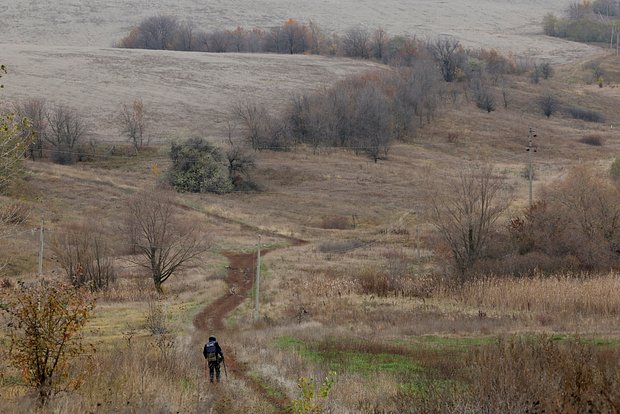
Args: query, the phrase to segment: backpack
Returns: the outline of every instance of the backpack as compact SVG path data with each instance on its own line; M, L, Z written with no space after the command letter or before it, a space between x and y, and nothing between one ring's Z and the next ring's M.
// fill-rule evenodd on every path
M217 354L217 348L216 346L217 342L215 341L209 341L205 346L205 356L208 362L216 362L218 361Z

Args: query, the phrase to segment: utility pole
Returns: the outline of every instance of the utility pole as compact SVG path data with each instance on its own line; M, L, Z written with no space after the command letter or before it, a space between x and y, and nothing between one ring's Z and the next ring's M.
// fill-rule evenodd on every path
M255 288L255 313L254 318L256 322L259 318L259 304L260 282L260 278L261 256L261 238L260 234L258 238L257 261L256 273Z
M40 233L39 247L38 268L38 275L41 276L43 275L43 260L44 238L44 220L41 220Z
M529 166L528 170L529 186L529 206L532 207L533 203L533 188L532 190L533 182L533 172L532 157L533 159L532 153L537 151L537 147L533 145L533 138L537 137L537 135L533 129L529 127L528 142L528 146L525 148L528 153L528 162Z
M416 252L417 260L419 261L421 260L420 241L420 235L419 226L417 223L415 228L416 244Z

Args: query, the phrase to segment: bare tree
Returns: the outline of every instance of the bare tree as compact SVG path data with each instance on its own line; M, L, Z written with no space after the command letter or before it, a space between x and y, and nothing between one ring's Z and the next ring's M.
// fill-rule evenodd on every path
M176 49L186 51L191 51L195 50L196 46L196 31L194 22L191 20L187 20L179 25L177 40L178 44Z
M492 166L484 166L464 172L455 180L450 183L443 194L437 194L432 200L432 222L450 248L454 262L460 278L464 279L468 271L484 254L487 247L496 222L501 215L508 207L508 203L502 198L503 180L494 174Z
M227 126L228 128L228 137L229 147L226 153L227 168L230 180L235 189L239 190L245 187L254 187L250 176L251 172L256 166L255 157L247 152L240 143L233 141L233 134L236 125L229 121Z
M487 111L487 113L490 113L496 109L495 98L491 92L490 87L486 84L480 79L474 79L472 87L475 101L478 108Z
M371 44L372 56L376 59L383 62L387 58L386 51L389 40L388 34L383 28L379 27L372 35Z
M550 94L546 94L538 97L538 106L545 116L548 118L552 115L558 110L560 106L559 101L555 97Z
M52 145L54 151L52 155L55 162L63 164L69 164L75 161L75 149L78 143L84 138L88 131L86 123L78 112L65 106L59 105L46 114L49 131L44 137L47 142Z
M206 34L203 41L205 45L208 52L217 53L223 53L227 52L230 43L230 39L226 32L219 30Z
M235 52L240 53L246 51L246 31L243 27L239 26L233 31L227 31L225 32L229 39L228 43L234 53Z
M368 59L370 55L371 41L369 32L365 27L357 26L359 27L354 27L348 30L342 38L342 48L345 55L349 57L356 57L366 59Z
M591 8L590 2L584 2L577 0L570 2L569 7L567 12L568 16L571 20L578 20L584 17Z
M29 156L34 161L36 157L41 158L43 157L43 143L47 129L48 124L47 119L47 110L45 100L33 98L23 102L16 107L16 111L21 118L27 118L29 121L29 128L22 131L22 133L31 134L33 135L33 140L28 150Z
M179 24L175 16L158 15L149 17L143 20L138 27L143 46L146 49L160 49L167 50L173 48L175 39L178 33L179 28Z
M233 105L232 114L235 119L240 122L245 132L245 138L251 145L253 149L276 149L280 145L284 145L283 132L275 120L270 115L264 107L250 101L239 101Z
M311 20L307 25L309 49L312 54L318 54L316 55L324 54L324 46L326 42L325 35L319 26L315 22Z
M159 191L143 192L130 199L127 204L126 233L132 236L138 255L134 263L148 270L154 283L156 290L161 293L163 283L176 273L192 264L194 260L205 251L206 247L198 233L195 225L183 225L174 214L174 202L173 193Z
M283 43L286 49L285 48L287 54L303 53L307 50L306 27L293 19L289 19L282 27L280 34Z
M462 66L463 56L461 52L461 46L459 41L451 37L440 37L434 41L428 42L427 47L431 55L438 64L440 68L443 77L446 82L453 82L457 77L458 69Z
M93 226L83 223L75 223L64 228L54 236L52 243L52 249L65 273L70 283L76 287L86 286L93 290L107 289L116 279L116 274L111 255L111 250L101 231Z
M144 146L144 136L146 124L144 105L142 99L135 99L131 105L123 104L118 118L120 125L121 133L126 136L129 141L134 147L137 153L137 151Z
M540 64L540 72L544 80L550 79L554 74L554 70L552 65L548 62L543 62L545 63Z

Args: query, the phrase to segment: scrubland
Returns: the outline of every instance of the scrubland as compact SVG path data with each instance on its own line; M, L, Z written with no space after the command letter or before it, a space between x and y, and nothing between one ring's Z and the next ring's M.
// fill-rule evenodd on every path
M257 413L290 412L291 401L301 397L299 382L304 376L317 386L334 371L335 379L321 410L334 413L617 412L620 405L620 298L620 276L613 236L607 252L597 237L605 236L617 187L608 170L620 150L617 131L620 75L618 57L604 50L547 39L536 45L559 45L554 77L533 82L528 72L508 74L488 85L497 106L488 112L478 108L467 80L455 81L439 91L433 120L417 128L415 134L393 142L385 159L373 160L345 148L294 145L284 151L254 151L257 168L251 173L261 190L213 194L175 193L175 212L180 224L197 230L208 246L193 265L172 276L158 295L148 274L134 263L136 251L126 233L127 201L137 194L160 191L169 164L169 141L200 135L225 148L231 103L249 96L276 116L287 109L292 93L324 91L344 78L377 79L376 71L397 71L373 62L324 57L194 53L85 48L73 34L68 46L3 45L0 59L17 68L3 78L2 104L8 108L13 101L33 97L80 107L91 126L94 149L88 160L71 165L55 165L49 160L25 161L25 175L0 196L0 206L19 205L14 218L4 220L0 239L1 295L9 295L20 281L35 282L40 224L45 228L43 269L48 279L66 279L54 249L54 238L73 225L91 225L111 247L117 281L96 294L96 307L83 335L95 350L75 358L70 367L71 382L43 407L9 359L9 337L1 333L0 399L3 412L172 412ZM501 181L507 207L500 215L488 254L465 274L458 275L450 249L433 224L433 204L450 194L446 183L473 168L491 164ZM115 112L119 104L134 98L138 90L144 99L153 142L136 152L119 135ZM208 384L201 349L209 334L217 336L226 354L227 370L221 385ZM528 210L527 154L528 128L536 129L533 198L546 201L550 210ZM563 109L545 118L537 103L542 94L551 94L564 106L600 114L604 122L588 122ZM89 45L102 46L99 33L123 34L127 27L104 16L93 27ZM260 312L255 314L253 285L258 235L262 236ZM281 15L256 17L239 11L239 19L222 18L219 25L246 19L248 26L271 23ZM377 11L364 18L396 30L404 26ZM581 233L574 210L590 214L591 241ZM230 311L208 314L221 298L241 303ZM495 10L502 2L485 2L488 17L505 17L511 10ZM4 41L32 44L12 25ZM562 198L560 191L590 184L597 189ZM605 207L594 212L575 201L582 196ZM526 228L535 241L511 237L514 231ZM593 66L605 71L604 86L592 78ZM17 13L27 5L18 2L8 10ZM516 37L534 38L525 27ZM506 41L490 30L484 36ZM550 228L561 246L545 233ZM560 207L569 202L583 210ZM576 178L587 175L591 181L583 183ZM44 36L34 30L32 40Z

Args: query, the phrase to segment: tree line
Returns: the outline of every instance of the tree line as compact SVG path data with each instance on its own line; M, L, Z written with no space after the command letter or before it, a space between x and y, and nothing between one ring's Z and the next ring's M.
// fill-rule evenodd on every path
M571 271L593 272L620 268L620 195L617 172L612 168L608 179L587 166L575 167L563 178L543 187L537 200L530 206L507 218L511 197L502 176L491 167L482 165L472 168L449 180L443 190L438 190L433 197L430 218L441 237L444 247L436 250L447 252L458 280L463 280L480 275L502 275L531 276L538 272L549 273Z
M582 42L609 42L612 46L617 39L616 37L620 26L620 3L613 0L597 0L593 1L574 1L570 3L568 8L563 16L557 16L553 14L547 14L544 18L542 24L544 32L547 35Z
M514 73L519 69L512 56L505 58L495 51L466 51L458 41L451 37L444 37L433 40L420 39L412 35L392 35L380 27L373 30L361 25L349 28L342 34L327 32L314 22L310 21L306 23L291 19L278 26L267 29L257 28L247 29L240 26L234 29L214 30L209 31L197 28L191 20L181 21L176 16L164 15L156 15L144 19L125 36L116 43L117 48L130 48L206 52L217 53L259 53L306 54L347 57L373 60L394 66L411 66L420 53L428 49L440 63L445 80L449 82L455 79L462 71L468 55L483 59L488 59L489 64L506 73Z
M241 126L243 138L256 150L287 150L299 144L307 145L316 151L323 147L336 147L347 148L359 154L365 154L375 161L385 158L393 141L397 139L405 140L414 136L417 129L432 121L440 104L441 79L430 59L419 59L415 66L394 71L378 71L348 78L338 82L334 86L312 93L291 95L282 116L274 117L262 106L250 101L237 102L232 108L232 115Z
M418 43L413 36L391 36L381 27L373 31L361 26L352 27L342 35L326 32L313 22L304 23L290 18L281 25L267 29L255 28L247 29L240 26L234 29L204 31L198 28L190 20L181 22L176 17L168 15L156 15L144 19L115 45L119 48L132 48L208 52L217 53L233 52L242 53L264 53L334 55L380 60L385 63L400 60L406 61L417 49Z

